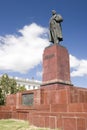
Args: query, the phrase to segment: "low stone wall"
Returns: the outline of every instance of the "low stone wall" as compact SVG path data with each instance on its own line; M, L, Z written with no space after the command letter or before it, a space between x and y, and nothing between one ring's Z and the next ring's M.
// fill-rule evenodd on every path
M52 88L50 90L49 86L47 89L43 87L39 90L26 91L21 93L18 93L14 95L8 95L7 98L6 102L6 106L0 106L0 119L6 119L11 118L25 120L29 121L30 124L33 125L40 127L44 127L55 128L60 128L63 130L86 130L87 128L87 97L86 92L87 94L87 89L79 88L78 87L64 86L64 88L58 89L56 88L58 87ZM33 93L34 95L33 99L34 97L33 103L31 106L23 105L22 102L22 95L25 94L29 94Z

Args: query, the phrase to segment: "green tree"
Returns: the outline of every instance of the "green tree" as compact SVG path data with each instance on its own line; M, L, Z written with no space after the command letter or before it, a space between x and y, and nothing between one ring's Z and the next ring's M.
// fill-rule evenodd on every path
M2 105L4 101L5 104L6 95L7 96L9 94L13 94L18 92L21 91L19 92L24 91L26 90L25 86L17 86L16 80L13 78L8 78L10 77L6 74L2 75L2 77L0 79L0 105Z
M9 82L9 89L10 87L9 93L12 94L17 93L18 89L17 88L17 84L15 79L10 79Z
M19 85L18 87L18 91L21 92L26 90L25 86L24 85L22 86Z
M9 93L9 88L10 90L9 85L9 78L7 74L4 74L1 78L0 85L2 90L2 94L5 100L6 95Z
M2 89L0 87L0 105L3 105L4 103L4 97L2 93Z
M18 91L17 88L17 84L15 80L10 78L9 78L7 74L6 74L2 75L2 76L0 80L0 89L1 87L0 96L1 96L0 99L2 103L2 98L4 100L4 104L5 102L6 97L8 94L12 94L17 92Z

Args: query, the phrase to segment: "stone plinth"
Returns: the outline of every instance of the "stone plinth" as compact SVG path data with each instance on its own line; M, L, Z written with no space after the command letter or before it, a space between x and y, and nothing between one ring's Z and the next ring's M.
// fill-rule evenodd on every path
M29 121L29 124L34 125L40 127L48 127L54 129L59 128L65 130L86 130L87 128L87 89L81 88L76 87L67 85L59 84L64 87L60 88L58 86L56 89L53 84L53 87L45 87L44 89L42 86L40 90L37 90L27 91L20 93L15 94L17 95L8 95L6 102L7 105L5 106L0 106L0 119L6 119L8 118L25 120ZM31 94L29 93L34 93L34 104L31 106L23 106L22 103L22 95L25 94ZM16 100L17 103L15 103ZM19 96L19 101L18 99ZM14 105L13 104L14 101Z
M71 84L70 79L70 74L69 59L69 55L67 49L65 47L58 45L53 45L48 47L44 50L43 59L43 77L42 81L43 79L43 84L56 83L60 83Z
M59 128L62 130L87 130L87 88L81 88L73 86L70 81L70 73L69 60L69 56L68 52L66 48L59 45L54 45L49 47L44 50L43 59L43 82L40 89L36 90L32 90L18 93L14 95L8 95L7 98L6 102L6 106L1 106L0 109L0 119L7 118L11 118L24 120L28 120L31 125L34 125L40 127L48 127L54 129ZM33 96L29 100L29 94Z

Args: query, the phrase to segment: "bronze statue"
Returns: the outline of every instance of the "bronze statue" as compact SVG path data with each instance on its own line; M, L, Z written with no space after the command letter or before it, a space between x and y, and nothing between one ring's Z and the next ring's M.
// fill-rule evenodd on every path
M54 10L52 10L52 16L50 20L50 24L49 22L50 26L49 31L50 29L49 40L51 42L53 42L53 44L59 44L60 41L63 41L62 32L61 23L63 20L62 16L60 14L56 14L56 11Z

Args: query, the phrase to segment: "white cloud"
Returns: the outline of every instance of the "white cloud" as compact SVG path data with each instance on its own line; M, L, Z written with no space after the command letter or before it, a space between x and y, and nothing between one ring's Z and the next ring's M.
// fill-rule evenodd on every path
M3 36L5 37L0 36L0 70L7 70L16 72L25 73L32 68L33 68L39 64L41 62L42 58L42 54L45 47L49 45L48 39L47 36L47 29L38 25L34 23L33 23L30 25L24 26L23 29L18 30L18 32L22 35L9 35Z
M20 33L20 35L16 34L17 35L9 35L3 36L5 37L0 36L0 70L4 70L11 71L15 72L26 73L32 68L33 68L39 64L42 60L42 55L44 48L50 44L47 37L48 31L47 29L38 25L34 23L31 24L26 26L25 25L22 29L18 30L18 33ZM72 71L71 72L71 76L73 77L78 76L82 76L87 75L87 60L82 59L80 60L78 59L74 56L70 55L70 66ZM35 75L40 76L42 75L42 72L39 72Z
M74 77L79 76L83 76L87 75L87 60L82 59L80 60L78 59L74 56L70 55L70 66L72 69L71 76Z

